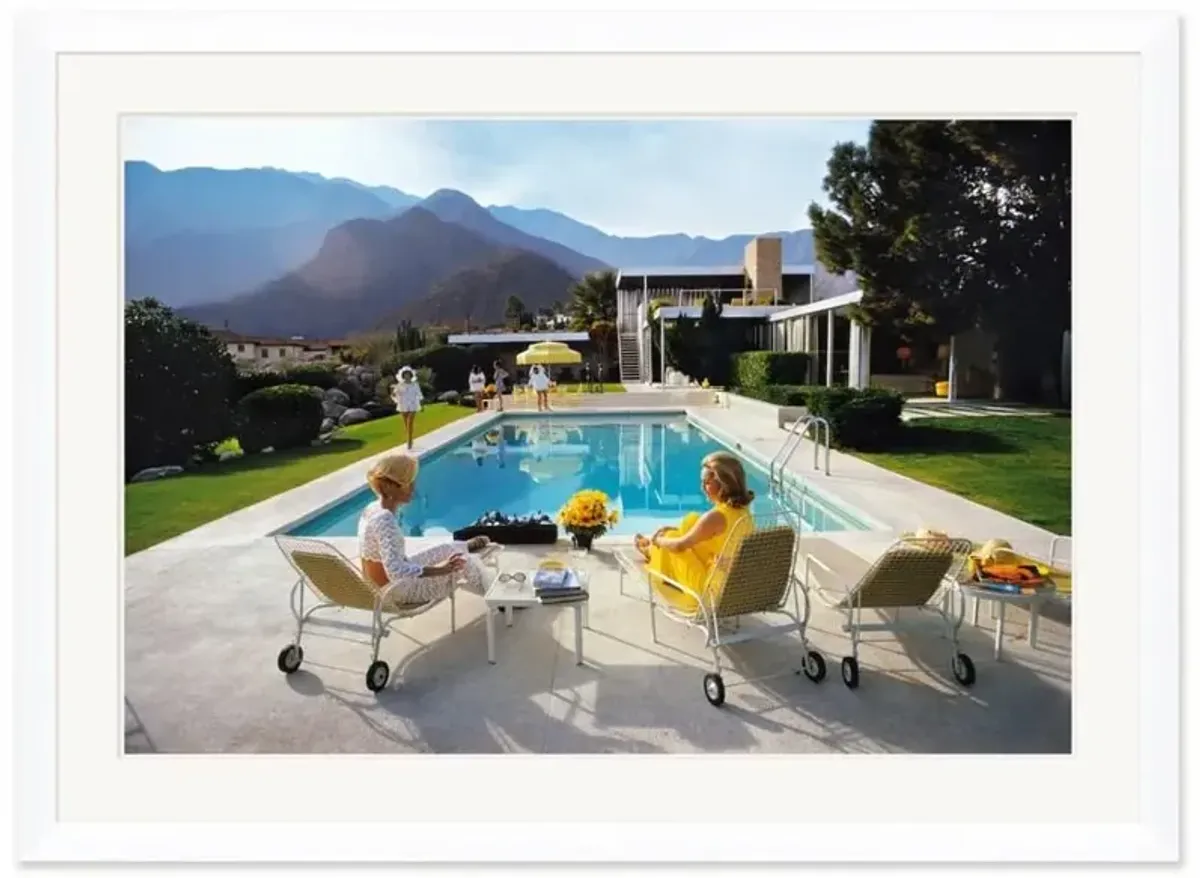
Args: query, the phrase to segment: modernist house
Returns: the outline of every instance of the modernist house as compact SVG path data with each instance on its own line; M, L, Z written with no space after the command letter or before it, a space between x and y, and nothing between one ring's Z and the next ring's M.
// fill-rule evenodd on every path
M852 275L832 275L820 265L783 264L781 238L759 237L748 242L742 264L722 267L623 268L617 273L618 349L621 381L653 385L664 373L665 326L682 317L699 318L704 301L711 296L722 302L724 319L747 321L748 342L757 349L804 352L810 355L808 383L863 388L877 385L916 395L933 394L936 379L947 379L949 397L991 395L992 339L982 332L971 332L925 345L911 345L889 330L876 331L851 319L848 309L864 296ZM659 340L653 339L656 314Z
M622 382L651 383L664 372L662 362L654 363L653 316L659 316L658 331L665 336L665 325L682 317L699 318L704 301L713 296L723 305L722 318L750 322L747 328L753 344L761 349L805 351L813 356L809 383L835 383L836 378L857 387L866 387L870 379L870 334L867 328L846 318L846 307L862 299L851 277L832 275L816 264L785 264L782 260L782 240L774 237L759 237L748 242L742 264L722 267L622 268L617 274L619 362ZM661 362L664 348L661 337L657 346ZM836 343L838 335L846 339L842 347Z

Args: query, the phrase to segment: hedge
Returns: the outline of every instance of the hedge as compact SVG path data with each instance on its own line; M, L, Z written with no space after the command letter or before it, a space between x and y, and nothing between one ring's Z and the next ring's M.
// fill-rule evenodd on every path
M779 406L785 406L802 407L807 406L810 393L815 390L825 389L817 386L785 384L777 384L760 387L741 387L738 392L745 396Z
M288 384L319 387L325 389L336 388L344 378L333 366L318 364L296 366L278 371L239 372L236 379L235 398L239 399L250 393L260 389Z
M750 351L733 355L733 386L745 389L762 388L774 385L801 385L807 379L810 356L802 352Z
M901 427L900 415L904 405L904 398L899 393L881 389L856 389L844 387L811 388L808 393L808 409L811 414L825 418L830 426L832 443L838 447L862 450L885 450L894 443Z
M323 418L322 402L311 393L309 384L284 384L252 391L237 402L235 415L236 437L244 453L255 453L269 446L277 450L307 445L318 436Z

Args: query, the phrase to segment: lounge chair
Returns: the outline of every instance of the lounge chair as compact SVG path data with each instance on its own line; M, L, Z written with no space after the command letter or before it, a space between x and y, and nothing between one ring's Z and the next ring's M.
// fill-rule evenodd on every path
M417 603L402 603L395 600L388 589L378 587L363 577L353 563L330 544L317 540L277 535L276 543L299 577L291 592L290 606L297 623L295 639L280 651L277 660L278 669L288 675L298 670L305 656L301 641L305 622L317 611L329 608L364 610L372 613L371 662L366 673L366 687L377 693L387 685L391 670L386 662L379 659L380 642L389 632L390 626L399 620L420 615L434 608L447 598ZM449 593L451 633L456 630L455 594L454 589ZM310 588L320 600L305 610L304 594ZM482 554L486 559L501 547L497 546Z
M799 540L794 529L788 526L756 527L746 524L744 531L736 530L729 534L700 594L682 584L648 571L640 554L619 550L616 554L621 570L621 592L624 593L624 577L627 571L646 580L650 598L650 625L653 640L657 643L656 612L690 627L702 628L707 636L705 646L712 651L712 671L703 677L704 695L712 705L719 707L725 702L725 685L721 675L720 648L746 641L799 633L803 663L798 671L819 684L826 674L825 660L821 654L809 646L806 631L810 615L810 603L806 588L794 574ZM791 620L790 624L740 631L740 620L743 616L779 613ZM655 586L656 581L664 589L674 589L693 600L695 608L689 612L665 599ZM792 608L787 607L790 592Z
M842 678L847 688L857 688L860 680L858 653L861 634L866 631L897 631L906 626L899 621L899 609L935 610L944 621L951 648L951 670L956 680L964 686L973 685L977 674L969 656L959 650L958 635L965 612L965 598L957 586L972 548L970 540L942 537L927 538L903 537L892 544L859 579L839 593L830 588L837 577L832 569L811 553L805 555L804 580L825 604L847 615L843 630L850 634L852 654L842 659ZM896 610L892 621L863 622L863 610ZM824 571L826 582L822 584L814 572L814 566ZM957 600L957 614L950 606Z

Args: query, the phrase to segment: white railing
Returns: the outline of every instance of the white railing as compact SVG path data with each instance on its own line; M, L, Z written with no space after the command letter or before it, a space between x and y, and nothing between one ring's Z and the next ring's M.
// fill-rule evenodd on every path
M819 469L819 452L823 446L825 454L824 461L824 474L830 475L830 428L827 420L818 416L807 415L794 422L782 444L770 462L769 475L769 483L773 489L777 488L782 496L785 484L784 477L788 463L811 428L816 428L816 433L813 439L814 445L813 469Z

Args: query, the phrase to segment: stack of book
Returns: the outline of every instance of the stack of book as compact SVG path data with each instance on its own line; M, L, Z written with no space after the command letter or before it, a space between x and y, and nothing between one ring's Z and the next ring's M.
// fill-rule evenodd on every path
M534 574L533 583L535 593L541 604L566 603L587 600L588 596L572 569L556 564L548 563L542 565Z

